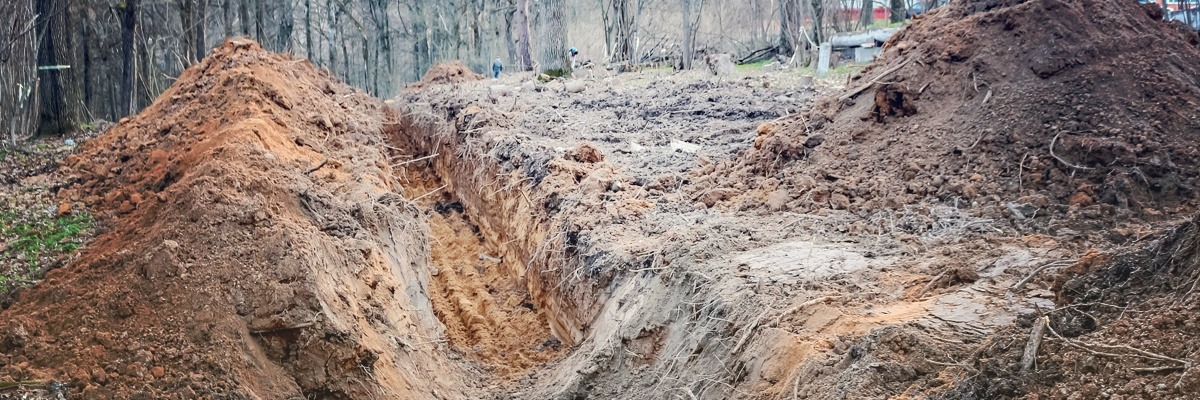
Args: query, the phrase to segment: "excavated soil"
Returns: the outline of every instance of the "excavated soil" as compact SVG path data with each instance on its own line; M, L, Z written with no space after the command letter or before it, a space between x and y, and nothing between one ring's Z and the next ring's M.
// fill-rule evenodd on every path
M230 40L180 77L151 107L85 144L63 167L73 178L59 198L94 210L103 228L93 243L0 313L0 382L34 380L46 385L23 395L80 398L682 398L1184 398L1197 388L1194 366L1196 222L1164 223L1193 208L1196 117L1163 106L1197 101L1195 37L1152 19L1137 5L1089 0L961 1L921 17L888 44L881 59L846 87L801 87L789 72L735 71L735 77L643 73L542 84L531 74L510 74L497 81L460 80L451 85L422 84L387 102L369 98L303 61L268 53L250 41ZM1020 367L1027 343L1040 344L1027 370ZM427 84L467 75L431 71ZM1041 340L1029 340L1036 327L1046 327Z
M1175 219L1195 209L1198 172L1200 116L1188 111L1200 104L1200 52L1196 33L1153 18L1154 6L1141 7L1130 1L1070 0L961 0L917 18L887 43L882 56L836 96L829 96L808 113L762 126L755 150L727 168L720 168L714 182L732 174L735 181L754 180L753 190L731 203L766 201L774 209L840 208L863 212L911 208L921 203L947 203L976 210L981 216L1039 227L1064 218L1074 220L1073 228L1090 230L1164 216ZM1115 234L1118 244L1130 236Z
M88 143L65 163L78 182L61 196L88 205L106 220L105 230L71 265L55 270L0 315L0 374L5 380L61 381L72 398L321 398L430 397L433 390L450 397L466 397L474 381L462 381L464 367L447 360L441 338L444 334L428 299L428 232L421 212L403 198L381 141L382 102L353 91L305 61L267 53L253 42L232 40L187 72L148 109Z
M466 65L459 61L448 61L436 64L427 71L420 81L410 85L413 88L417 88L428 87L432 85L451 84L461 83L482 80L484 76L474 72Z

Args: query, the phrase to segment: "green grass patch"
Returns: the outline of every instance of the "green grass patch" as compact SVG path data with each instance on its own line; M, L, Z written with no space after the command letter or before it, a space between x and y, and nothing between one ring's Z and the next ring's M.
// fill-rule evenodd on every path
M13 210L0 211L0 237L6 245L0 255L3 264L0 268L0 295L41 278L51 266L47 264L79 249L84 243L83 234L93 228L94 222L90 214L84 213L56 216L44 211L34 211L27 215L23 215Z
M868 29L898 28L907 25L907 21L895 22L890 22L890 20L877 20L868 25Z
M751 63L739 64L735 67L740 70L757 70L761 69L766 65L774 61L770 59L766 59L768 60L763 60Z

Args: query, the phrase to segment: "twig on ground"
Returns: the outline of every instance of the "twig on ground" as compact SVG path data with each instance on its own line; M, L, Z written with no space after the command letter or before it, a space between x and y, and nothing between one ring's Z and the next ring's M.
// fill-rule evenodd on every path
M392 166L395 167L402 167L412 163L418 162L436 157L440 154L435 153L430 155L410 160L399 163Z
M1025 152L1019 164L1018 177L1018 186L1019 192L1023 190L1023 173L1025 161L1029 154Z
M852 90L839 98L839 101L845 101L857 95L863 91L869 88L882 79L897 71L908 64L912 59L908 59L894 67L888 69L883 72L870 81Z
M1068 261L1061 260L1050 262L1036 268L1015 284L1006 291L1005 299L1011 301L1013 295L1032 279L1045 269L1053 267L1059 267L1073 264L1079 261L1077 260Z
M1061 132L1058 132L1054 137L1051 142L1049 149L1049 153L1056 159L1064 164L1068 166L1076 169L1080 169L1089 170L1094 168L1074 165L1070 163L1058 156L1054 152L1054 147L1057 140Z
M1054 337L1071 346L1087 352L1094 355L1118 358L1125 357L1131 357L1163 362L1169 362L1178 364L1173 366L1147 367L1139 367L1144 372L1155 370L1161 371L1179 369L1184 369L1183 375L1185 376L1192 366L1191 362L1144 350L1125 345L1111 345L1086 342L1068 339L1062 336L1055 331L1051 325L1047 321L1046 328ZM1121 350L1129 352L1125 354L1107 352L1114 350ZM1177 387L1181 386L1183 377L1182 375L1175 385ZM1098 348L1106 351L1094 350L1092 347Z
M330 159L326 158L325 159L315 166L305 171L305 174L310 174L320 169L326 165L328 164L329 160Z
M31 381L0 381L0 390L24 387L45 387L48 385L44 382L40 381Z
M1037 319L1031 331L1030 336L1023 353L1021 361L1021 367L1020 371L1023 373L1028 371L1034 364L1044 335L1045 329L1049 322L1049 318L1044 316Z
M932 288L934 284L941 280L945 275L948 270L943 270L943 271L931 279L913 298L919 299L928 292Z

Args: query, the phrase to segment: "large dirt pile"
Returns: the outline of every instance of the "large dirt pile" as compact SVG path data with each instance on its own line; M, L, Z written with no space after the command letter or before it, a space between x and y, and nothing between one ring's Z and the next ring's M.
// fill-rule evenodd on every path
M445 62L437 63L428 70L421 80L409 86L412 88L422 88L432 85L461 83L482 80L484 76L474 72L466 65L460 61L455 60Z
M465 397L469 389L438 349L443 334L428 300L428 234L416 209L401 197L381 142L382 103L350 89L305 61L268 53L253 42L234 39L182 75L152 106L92 141L66 162L79 183L64 194L65 199L87 203L103 216L102 233L77 261L55 271L0 314L0 380L66 381L71 396L86 398L395 398Z
M1059 218L1064 215L1092 218L1177 212L1181 206L1194 206L1200 159L1200 114L1191 111L1200 106L1200 57L1195 33L1155 19L1153 7L1144 8L1131 1L1077 0L961 0L920 17L886 44L883 54L841 93L827 98L809 113L760 127L757 148L743 167L760 177L742 202L764 202L773 208L835 208L870 210L930 202L991 205L998 215L1016 220Z

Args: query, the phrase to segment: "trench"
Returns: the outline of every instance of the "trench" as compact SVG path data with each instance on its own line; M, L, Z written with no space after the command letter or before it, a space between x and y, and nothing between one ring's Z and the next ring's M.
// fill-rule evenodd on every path
M425 211L429 232L429 297L434 313L445 328L445 339L450 348L463 358L475 362L501 380L515 379L567 354L570 347L581 339L581 319L576 304L561 299L538 271L545 261L537 259L540 255L554 253L544 218L538 217L524 180L501 174L485 159L464 157L444 123L418 121L403 116L396 110L389 110L391 123L384 126L395 176L402 186L403 196Z

